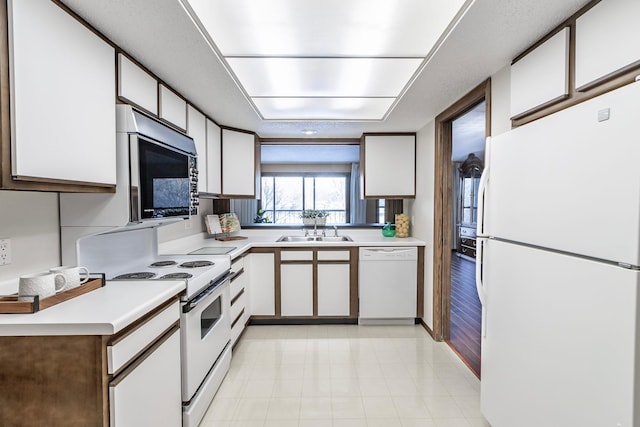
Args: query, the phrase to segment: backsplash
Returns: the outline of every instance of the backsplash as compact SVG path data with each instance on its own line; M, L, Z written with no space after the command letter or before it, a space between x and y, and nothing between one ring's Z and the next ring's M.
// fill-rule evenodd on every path
M58 193L17 191L0 191L0 238L11 239L12 264L0 266L0 282L13 279L23 274L41 271L60 265L60 231Z
M187 220L178 222L163 226L158 228L158 240L160 243L181 238L200 233L206 230L203 217L213 213L212 200L210 199L204 199L200 198L199 215Z

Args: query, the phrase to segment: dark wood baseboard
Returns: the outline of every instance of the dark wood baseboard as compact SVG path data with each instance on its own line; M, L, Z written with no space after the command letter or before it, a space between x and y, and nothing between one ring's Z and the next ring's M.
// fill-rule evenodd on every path
M432 339L434 338L434 334L431 328L425 323L423 319L418 319L417 323L421 325L431 337Z
M357 324L359 319L355 318L297 318L293 317L281 318L252 318L249 319L248 325L311 325L334 324Z

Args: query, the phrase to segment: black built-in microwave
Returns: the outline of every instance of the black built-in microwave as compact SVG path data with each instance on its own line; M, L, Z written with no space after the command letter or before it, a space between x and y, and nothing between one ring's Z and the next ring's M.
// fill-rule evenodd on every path
M138 132L129 133L131 221L136 221L174 217L188 217L197 214L198 200L198 183L197 160L195 145L191 138L151 118L133 110Z

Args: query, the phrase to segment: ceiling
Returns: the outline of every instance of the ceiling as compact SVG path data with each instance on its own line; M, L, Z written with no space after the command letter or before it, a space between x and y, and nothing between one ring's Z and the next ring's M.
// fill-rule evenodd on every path
M264 138L292 138L305 137L300 131L312 129L317 131L313 138L358 138L365 132L413 132L419 130L436 115L478 84L507 64L516 56L590 1L588 0L475 0L456 26L429 60L384 121L302 120L263 120L255 110L179 0L105 0L101 1L61 0L68 6L201 110L221 125L254 131ZM335 16L341 16L341 9L350 2L335 2Z
M254 0L181 0L190 15L260 117L266 120L383 120L387 115L426 62L430 52L435 52L473 0L325 0L274 0L258 2Z
M464 161L468 156L468 154L473 153L482 159L485 150L486 128L486 103L483 101L452 122L452 161Z

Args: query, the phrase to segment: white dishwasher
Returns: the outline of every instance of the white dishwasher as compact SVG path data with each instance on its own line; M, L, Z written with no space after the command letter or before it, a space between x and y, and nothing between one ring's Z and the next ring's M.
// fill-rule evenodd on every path
M359 252L359 283L359 324L414 324L417 313L417 247L360 247Z

